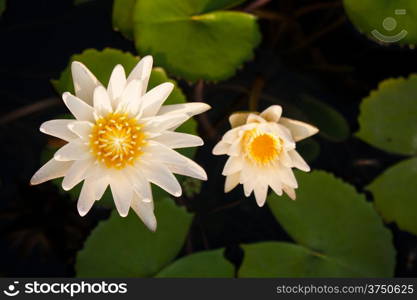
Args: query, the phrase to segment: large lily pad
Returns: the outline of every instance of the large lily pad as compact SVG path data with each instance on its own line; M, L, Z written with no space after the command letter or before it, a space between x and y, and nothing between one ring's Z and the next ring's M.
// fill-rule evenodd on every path
M383 174L378 177L367 187L373 194L376 208L387 222L396 222L399 228L417 235L417 186L416 182L417 174L417 158L413 158L401 162L386 170Z
M0 18L6 8L6 0L0 0Z
M113 28L116 30L121 32L125 37L129 39L133 39L133 13L136 2L136 0L114 0L113 7L113 13L112 17L113 21Z
M297 177L300 187L297 191L297 200L293 201L286 196L280 197L272 193L268 198L268 205L279 222L298 245L294 244L273 242L248 245L244 246L245 256L239 275L243 277L269 277L273 276L316 277L387 277L393 275L395 263L395 252L390 231L384 227L380 218L370 203L367 203L365 197L357 193L353 187L325 172L315 171L311 173L297 173Z
M132 210L126 218L121 218L114 210L109 220L102 222L95 228L86 242L83 250L78 253L76 264L76 272L78 277L150 277L155 275L176 257L183 245L191 223L192 215L186 212L184 208L177 207L171 199L167 198L156 203L156 216L158 220L158 231L150 232Z
M371 38L380 43L416 44L417 40L417 28L415 25L415 17L417 13L417 2L414 0L359 0L344 0L344 6L349 18L360 32L367 34Z
M407 155L415 155L417 152L417 75L413 75L406 79L402 78L386 80L380 83L378 90L371 92L370 96L363 100L360 109L361 112L359 118L360 129L357 136L366 142L376 147L389 152Z
M172 278L176 277L183 278L230 278L234 276L234 266L223 257L224 249L217 249L219 250L204 251L186 256L176 261L161 271L156 277L165 277Z
M160 0L137 0L134 12L134 36L136 47L141 55L152 54L158 64L162 66L170 73L192 81L200 79L211 80L220 80L225 79L233 75L238 67L253 56L253 50L260 41L260 34L255 17L249 14L241 12L223 10L242 2L227 0L186 0L182 1Z

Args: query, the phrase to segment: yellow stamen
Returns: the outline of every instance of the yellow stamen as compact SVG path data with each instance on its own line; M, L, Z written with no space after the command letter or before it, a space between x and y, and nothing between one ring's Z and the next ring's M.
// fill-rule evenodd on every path
M252 162L261 165L266 165L271 163L276 160L282 151L283 143L282 139L270 133L265 133L259 132L256 128L251 130L247 130L244 134L242 140L243 151L248 159Z
M142 154L141 148L146 144L145 135L142 130L142 127L136 119L127 117L127 115L118 113L111 113L106 116L97 120L95 125L93 126L90 141L90 147L97 160L102 162L109 168L122 169L128 165L133 165L134 163Z

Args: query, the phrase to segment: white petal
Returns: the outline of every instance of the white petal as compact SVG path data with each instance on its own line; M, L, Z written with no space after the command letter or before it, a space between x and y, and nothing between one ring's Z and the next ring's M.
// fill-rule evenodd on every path
M135 167L132 171L130 175L130 178L132 186L135 192L143 202L149 202L153 201L151 186L149 182L142 173L138 167Z
M233 128L246 124L247 119L250 113L248 112L240 112L230 115L229 120L229 122L232 128Z
M260 116L266 120L270 122L278 122L282 114L282 107L278 105L272 105L261 113Z
M92 207L95 201L95 183L92 179L88 178L84 181L77 204L77 208L80 215L81 216L85 216L89 211Z
M315 134L319 131L318 128L303 122L286 118L281 118L279 122L281 124L286 127L290 130L294 140L299 141L311 136Z
M296 198L296 194L294 189L290 187L284 185L283 188L284 192L293 200L297 199Z
M80 160L86 159L90 157L89 149L88 148L84 143L77 139L70 142L65 145L56 151L54 155L54 158L59 161L63 161Z
M293 173L292 169L284 167L285 166L280 165L280 166L276 168L277 175L278 175L282 183L292 188L297 188L298 186L297 181Z
M282 187L283 189L283 186L280 178L276 172L269 172L268 177L268 183L269 185L276 194L280 196L283 194Z
M137 80L141 82L141 95L143 95L146 91L149 79L151 74L153 61L152 56L144 56L134 68L129 75L127 79L127 84L133 80Z
M120 216L125 217L127 216L131 203L133 195L133 190L130 185L129 180L118 171L113 173L111 178L110 187L112 192L115 205Z
M264 183L258 183L254 188L254 192L256 200L257 203L259 207L262 207L265 203L267 195L268 189L268 185Z
M166 131L159 136L154 138L153 140L166 146L175 149L180 148L193 147L200 146L204 144L203 140L199 137L194 135L182 133L178 132Z
M292 159L289 155L287 151L283 150L280 154L279 156L279 160L284 166L288 168L292 168L294 166L293 163Z
M58 161L52 158L51 160L50 160L39 169L33 176L30 181L30 185L35 185L57 178L65 176L66 173L73 163L72 161L70 162L64 162Z
M242 170L243 166L243 162L241 157L236 157L232 156L234 157L229 157L229 158L226 163L223 170L222 175L230 175L237 172Z
M134 195L131 204L132 208L139 217L143 222L151 231L155 232L157 227L157 221L154 214L154 207L153 202L147 202L141 201L137 195Z
M94 197L96 201L100 200L103 196L109 184L109 178L105 176L106 177L96 178L94 182L95 186L95 195Z
M174 84L168 82L164 82L166 83L161 84L144 94L141 100L143 105L143 111L142 116L145 117L155 116L158 112L160 110L161 106L166 100L174 88Z
M228 176L226 176L225 185L224 189L225 193L226 193L232 190L239 184L240 176L240 172L237 172Z
M161 163L151 162L153 163L149 164L143 162L140 167L141 172L142 172L147 180L156 185L160 187L172 195L178 197L182 195L182 190L180 185L175 177L172 173L166 166Z
M88 68L81 63L76 61L73 61L71 67L71 69L74 86L76 96L84 101L88 104L93 105L93 94L96 87L102 85L97 79L88 69Z
M86 121L94 121L93 110L94 112L93 107L92 107L85 102L79 98L74 96L71 94L67 92L65 92L62 97L64 102L70 111L74 116L77 120Z
M101 116L104 116L113 111L110 98L106 90L103 86L100 86L95 89L94 94L94 108L97 113Z
M305 161L299 154L296 150L292 150L288 152L288 153L292 160L295 167L303 171L308 172L310 171L310 167L309 166Z
M58 120L51 120L43 123L40 127L40 131L46 134L59 138L68 142L72 140L77 138L77 136L69 130L67 126L76 120L72 119L60 119Z
M118 64L120 65L116 65L111 74L107 90L109 96L111 100L112 107L116 110L118 102L117 99L121 96L124 89L126 85L126 78L125 71L122 65Z
M139 113L142 101L141 98L141 92L142 86L141 82L137 80L133 80L128 83L120 98L120 100L117 107L117 111L121 111L127 113L131 116L135 116Z
M232 144L227 143L222 140L221 141L217 143L215 147L213 148L212 153L212 154L217 155L222 155L227 154L229 149L231 145Z
M148 118L143 120L145 123L145 130L157 132L161 132L167 130L171 128L179 125L183 123L189 118L187 115L183 114L170 114L168 115L159 116Z
M164 163L173 173L188 176L202 180L207 180L207 175L203 168L196 163L190 159L171 149L163 145L159 144L154 144L150 143L148 151L153 155L149 156L150 161L155 161Z
M208 104L200 102L192 102L190 103L168 105L166 105L161 107L158 113L158 115L172 114L186 114L190 117L194 116L195 115L200 114L210 109L211 108Z
M86 160L79 160L74 162L67 172L62 182L62 188L67 191L70 190L79 183L86 178L89 170L92 166L92 160L88 159Z
M250 113L247 119L247 123L265 123L266 121L260 116L254 113Z
M86 121L76 121L69 124L68 125L68 129L74 134L80 138L86 141L90 140L89 139L89 136L94 125L90 122Z

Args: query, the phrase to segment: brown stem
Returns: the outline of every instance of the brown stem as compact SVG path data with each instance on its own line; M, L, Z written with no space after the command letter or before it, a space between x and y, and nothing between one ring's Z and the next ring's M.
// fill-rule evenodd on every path
M339 7L343 4L342 3L341 1L337 1L335 2L328 2L318 3L300 8L300 9L295 12L295 15L297 18L316 11L325 9L330 8Z
M264 6L270 2L272 0L255 0L247 6L244 10L244 11L249 12L251 12L260 7Z
M33 104L28 105L20 108L14 111L8 113L0 117L0 124L5 124L13 121L36 112L59 104L60 102L59 98L58 98L52 97L54 98L47 98Z
M217 140L217 135L215 129L208 118L206 113L204 113L197 116L197 120L209 138L213 140ZM194 90L194 99L195 101L204 102L203 98L204 96L204 82L203 80L199 80L196 84Z
M252 111L257 111L260 98L262 94L262 91L264 87L265 83L264 79L261 77L257 77L254 82L251 89L249 97L249 110Z

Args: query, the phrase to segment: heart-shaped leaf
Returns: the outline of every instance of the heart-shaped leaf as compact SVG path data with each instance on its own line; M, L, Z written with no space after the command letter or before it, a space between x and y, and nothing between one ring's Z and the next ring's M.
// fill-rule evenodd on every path
M158 64L162 66L169 72L177 76L193 81L200 79L211 80L220 80L225 79L233 75L238 67L253 56L253 50L260 41L260 33L254 16L241 12L224 10L243 1L213 0L185 0L181 1L161 0L137 0L134 12L134 36L136 47L141 55L152 54Z
M249 245L244 246L245 256L239 275L245 277L265 276L270 277L282 276L295 277L385 277L393 275L395 260L395 251L392 244L392 237L390 231L386 229L371 204L366 202L365 197L357 193L353 187L323 171L315 171L311 173L297 173L297 178L300 186L297 192L297 200L293 201L286 196L280 197L274 194L269 195L267 202L273 213L279 222L298 245L274 242Z
M414 0L398 0L394 1L390 0L344 0L344 6L349 18L360 32L367 34L367 36L380 43L390 43L409 44L414 45L417 41L417 28L415 25L415 17L417 13L417 2Z
M158 228L156 232L150 232L132 210L126 218L122 218L114 211L109 220L101 222L93 231L87 240L83 249L77 254L76 271L78 277L150 277L155 275L176 257L183 245L191 223L192 215L186 212L184 208L177 207L170 198L165 198L164 200L157 202L155 211L158 222Z
M158 273L156 277L175 278L173 277L184 278L214 278L218 277L223 278L230 278L234 276L234 266L223 257L224 249L219 249L217 250L205 251L192 254L184 257L174 262L159 273Z
M376 147L386 151L406 155L415 155L417 152L417 75L412 75L407 79L401 78L384 80L379 86L378 90L371 92L370 96L364 99L361 104L359 120L360 128L357 136L366 142Z
M399 228L417 235L417 186L416 182L417 174L417 157L400 162L387 170L373 181L367 188L373 193L376 208L387 222L396 222Z

